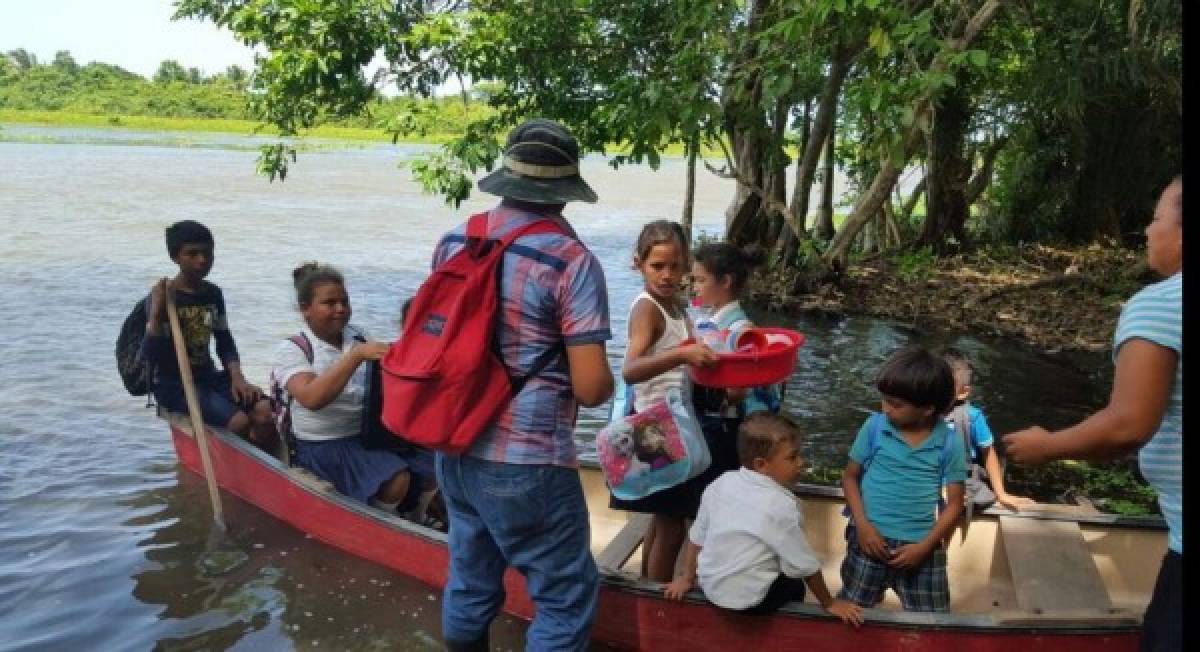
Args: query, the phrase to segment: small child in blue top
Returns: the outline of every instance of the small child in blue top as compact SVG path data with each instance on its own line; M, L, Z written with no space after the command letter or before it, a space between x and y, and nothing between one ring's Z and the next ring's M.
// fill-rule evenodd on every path
M942 418L954 401L954 374L945 361L922 347L911 346L894 353L881 368L876 384L882 396L882 414L872 414L862 426L851 448L842 483L851 520L846 530L847 552L841 568L843 586L838 597L868 608L880 603L885 589L893 588L906 611L948 611L950 602L943 541L948 538L963 508L964 456L960 442ZM945 506L938 511L943 485L946 489Z
M985 508L996 502L1013 511L1036 504L1031 499L1010 494L1006 491L1002 468L994 443L994 438L983 411L969 402L973 369L969 358L962 351L948 346L942 352L942 357L951 368L955 383L955 405L946 416L947 422L959 436L967 450L965 492L966 500L977 508Z

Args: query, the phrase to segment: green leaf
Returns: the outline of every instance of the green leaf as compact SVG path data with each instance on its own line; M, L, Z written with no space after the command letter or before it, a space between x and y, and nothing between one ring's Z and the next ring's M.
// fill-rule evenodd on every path
M981 68L986 66L988 61L988 53L984 50L971 50L969 53L969 58L970 62L973 66Z

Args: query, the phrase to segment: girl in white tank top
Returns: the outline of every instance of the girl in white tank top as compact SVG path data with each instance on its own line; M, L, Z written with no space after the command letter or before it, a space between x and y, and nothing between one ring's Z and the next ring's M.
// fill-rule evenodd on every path
M638 239L633 263L643 277L644 289L632 304L628 324L628 343L622 374L624 381L634 387L635 409L642 412L673 387L686 388L690 382L685 373L685 364L707 365L716 361L717 354L701 344L679 346L689 335L689 325L678 294L683 277L691 269L686 238L679 224L661 220L645 225ZM686 534L686 521L674 501L671 488L639 500L614 507L654 514L654 518L644 540L642 575L653 581L667 582L672 579L675 562Z
M661 335L644 354L648 356L654 356L677 349L682 342L691 336L691 326L685 314L681 310L678 316L671 315L655 297L644 290L635 299L629 311L632 318L634 306L640 301L647 301L655 306L665 322L665 327ZM633 385L635 400L635 410L641 412L665 397L666 391L671 388L684 388L689 381L682 364L641 383Z

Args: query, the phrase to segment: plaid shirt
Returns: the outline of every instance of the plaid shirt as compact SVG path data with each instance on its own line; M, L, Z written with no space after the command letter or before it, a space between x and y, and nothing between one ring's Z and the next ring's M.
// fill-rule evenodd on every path
M501 322L497 333L501 358L515 377L526 375L542 352L563 342L568 346L605 342L611 338L607 293L604 275L599 261L578 239L566 220L556 215L550 217L570 235L540 234L521 236L505 253L501 271ZM515 464L547 464L570 467L578 466L573 432L578 408L570 383L566 355L558 355L543 371L529 381L492 426L478 437L466 454L480 459ZM503 206L489 211L488 235L500 236L541 216ZM441 238L433 256L434 269L462 249L466 224L461 224Z

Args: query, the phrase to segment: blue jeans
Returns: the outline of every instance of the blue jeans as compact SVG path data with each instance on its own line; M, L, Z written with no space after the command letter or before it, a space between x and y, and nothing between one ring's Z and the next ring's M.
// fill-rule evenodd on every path
M536 611L527 633L526 650L585 650L597 605L599 575L590 550L590 528L586 503L577 470L549 465L521 465L493 462L465 456L437 454L437 475L449 518L450 576L444 592L442 623L444 639L463 642L481 639L504 603L503 573L510 565L523 574Z

